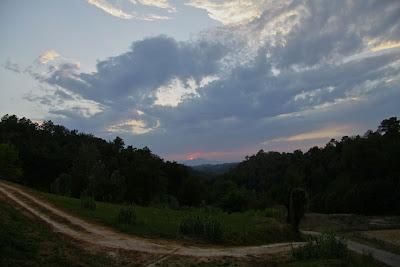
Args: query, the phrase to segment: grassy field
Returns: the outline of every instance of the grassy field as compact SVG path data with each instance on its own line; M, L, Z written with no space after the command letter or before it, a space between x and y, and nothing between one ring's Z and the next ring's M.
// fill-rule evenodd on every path
M200 240L193 240L179 234L179 226L182 220L191 216L196 216L209 217L220 222L223 227L223 236L222 243L226 245L253 245L280 242L295 240L297 236L291 231L290 227L279 218L269 217L272 211L237 213L229 214L216 210L204 208L195 208L175 210L168 208L145 207L135 206L137 217L137 222L133 225L124 225L118 224L116 219L120 210L124 205L115 204L100 202L96 202L96 210L90 210L81 208L81 203L79 199L72 198L46 193L39 193L39 195L55 205L86 219L110 226L124 232L146 237L184 240L188 242L203 242Z
M45 226L35 221L0 199L0 266L36 267L43 266L55 267L78 266L108 266L112 267L123 266L143 266L155 258L150 255L141 255L137 253L133 255L117 254L119 256L109 257L103 252L91 252L84 250L77 244L59 235L52 232ZM254 266L279 267L382 267L365 256L360 256L353 255L349 259L311 259L303 260L289 259L286 257L262 258L258 257L242 258L238 259L234 258L224 258L210 259L172 256L156 266L191 266L195 267L234 266L241 266L246 267Z
M0 197L0 266L119 266L140 266L155 259L152 255L134 252L128 255L123 252L117 252L113 257L107 256L109 251L99 251L89 247L82 249L85 245L73 241L53 232L29 215L9 205L5 200ZM195 258L175 256L170 257L157 266L258 266L291 267L383 267L368 256L362 256L349 253L331 253L331 249L323 249L324 246L310 248L313 253L302 253L296 256L285 256L277 255L271 258L249 257L237 259L233 258ZM165 209L137 207L137 212L140 219L137 225L131 228L120 230L154 236L164 235L174 238L181 238L174 227L180 220L173 215L182 217L192 213L198 214L200 213L211 214L201 209L178 211ZM91 211L80 209L80 200L48 194L39 193L46 198L68 210L87 218L119 228L114 219L121 205L98 203L96 211ZM211 216L235 225L230 231L240 231L239 223L244 223L246 228L242 228L242 235L247 234L243 229L251 228L250 223L245 220L255 223L259 222L266 227L276 224L282 228L282 224L275 219L267 218L260 213L249 212L242 214L228 214L216 212ZM169 216L167 226L152 233L147 231L154 230L157 226L161 227L163 216ZM246 231L255 235L257 231ZM155 222L151 219L161 220Z

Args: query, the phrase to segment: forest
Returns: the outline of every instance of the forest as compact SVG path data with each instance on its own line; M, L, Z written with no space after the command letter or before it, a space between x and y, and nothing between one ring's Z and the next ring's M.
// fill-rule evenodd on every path
M345 136L338 140L332 139L323 147L313 147L306 152L298 150L291 153L267 152L261 150L223 173L211 178L204 174L176 162L166 161L153 153L148 147L138 148L127 144L119 137L109 141L46 121L40 124L12 115L6 115L1 118L0 127L0 177L48 192L78 198L83 195L89 195L97 200L118 203L133 203L144 206L162 204L175 208L190 206L213 206L229 212L242 211L249 209L263 209L279 204L289 208L290 193L297 188L303 188L308 196L308 210L323 213L400 214L400 121L394 117L383 120L375 131L369 130L363 135Z

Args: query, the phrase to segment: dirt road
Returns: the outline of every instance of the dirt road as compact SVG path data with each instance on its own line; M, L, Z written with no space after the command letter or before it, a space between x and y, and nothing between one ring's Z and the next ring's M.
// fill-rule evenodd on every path
M117 232L107 227L87 222L77 217L63 211L48 203L17 187L0 181L0 194L4 195L13 202L25 209L44 222L52 227L56 231L68 236L74 239L105 248L130 250L155 254L191 256L196 257L242 257L252 255L261 255L276 254L290 251L292 247L297 247L304 244L300 242L292 243L282 243L258 246L232 247L207 247L185 246L176 242L164 240L148 239L125 234Z
M50 226L56 231L68 236L74 239L105 248L129 250L161 255L161 260L170 255L176 255L198 257L240 257L262 255L269 255L287 252L296 247L303 245L303 242L285 243L269 244L271 245L236 247L208 247L184 246L176 242L164 240L142 238L117 232L110 228L85 221L77 217L65 212L50 204L34 196L30 193L18 187L0 181L0 193L16 204L23 208ZM347 244L349 249L358 253L369 253L377 260L394 267L400 267L400 256L389 252L377 249L355 242L347 240ZM304 231L304 233L314 235L320 235L316 232Z

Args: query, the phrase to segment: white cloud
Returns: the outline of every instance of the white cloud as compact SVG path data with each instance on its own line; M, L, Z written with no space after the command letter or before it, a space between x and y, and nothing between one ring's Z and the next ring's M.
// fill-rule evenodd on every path
M165 106L176 107L186 99L188 99L199 96L197 90L206 86L214 81L220 79L216 76L206 76L198 83L192 78L188 79L186 82L182 82L180 79L176 78L173 79L166 85L159 87L156 93L156 100L153 104L160 106Z
M109 3L105 0L87 0L88 3L93 5L107 13L113 16L123 19L131 19L134 17L130 14L126 13L122 10L116 7Z
M210 18L219 21L224 24L233 24L247 22L253 19L258 17L262 14L263 10L263 5L266 1L239 0L225 1L202 0L192 0L185 4L187 5L206 10Z
M378 44L370 49L371 51L376 52L388 49L399 48L400 48L400 41L386 41L388 42L383 42Z
M184 97L189 97L197 94L196 90L196 86L193 80L189 80L185 83L177 78L173 78L169 84L162 86L157 90L156 94L156 98L155 105L176 107L182 102Z
M129 12L125 11L121 8L114 5L110 3L106 0L87 0L88 3L93 5L107 13L113 16L123 19L134 19L147 21L162 20L166 20L171 18L163 15L151 14L139 14L133 11ZM138 4L154 6L161 8L166 8L173 12L174 7L168 6L168 2L160 0L159 1L143 0L136 0L138 1L131 0L131 4Z
M354 127L350 125L342 125L340 126L335 126L327 127L320 129L308 132L298 134L286 137L280 138L275 138L264 142L261 144L267 145L272 143L281 142L298 142L312 140L317 140L344 136L354 131Z
M170 4L168 0L129 0L134 4L138 4L153 7L155 7L168 10L170 12L176 12L176 8Z
M129 120L125 120L113 125L107 126L106 131L114 133L131 133L135 135L140 135L148 133L160 127L160 123L158 120L154 127L149 127L146 123L145 121L136 119L131 119Z
M86 99L77 94L70 92L59 87L47 87L42 89L47 93L44 95L37 95L32 92L24 96L26 100L38 102L41 108L46 108L48 113L63 117L78 117L87 119L92 117L95 115L105 111L106 107L98 102L92 100Z
M58 53L54 50L48 50L43 53L38 57L38 61L43 64L47 64L47 63L56 59L60 57L60 54Z

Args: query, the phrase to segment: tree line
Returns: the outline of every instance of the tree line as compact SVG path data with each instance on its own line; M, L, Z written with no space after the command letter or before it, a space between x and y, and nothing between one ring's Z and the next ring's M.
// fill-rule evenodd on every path
M345 136L338 140L333 139L323 147L313 147L304 153L298 149L291 153L265 152L261 150L254 155L248 157L227 172L211 179L204 179L204 174L200 174L181 164L163 160L146 147L140 149L127 144L119 137L109 141L46 121L41 124L35 123L26 118L19 118L14 115L4 115L0 123L0 176L43 190L74 197L79 197L83 194L93 196L96 200L133 203L144 205L163 203L172 207L187 206L212 205L229 212L242 211L248 209L262 209L277 204L285 205L290 210L290 196L294 188L303 188L307 193L310 210L329 213L347 212L360 213L400 213L400 121L395 117L383 120L376 131L368 131L362 136Z
M130 145L126 146L121 138L117 137L111 141L107 141L89 134L81 133L76 130L69 130L63 126L55 124L51 121L45 121L41 124L35 123L26 118L19 118L14 115L4 115L0 123L0 176L43 190L74 197L79 197L83 194L94 196L96 200L115 202L126 202L147 205L153 202L170 202L182 205L200 205L204 187L200 178L191 175L188 167L174 162L165 161L153 153L146 147L139 149Z
M309 210L326 213L352 213L373 214L384 213L391 214L395 213L400 214L400 122L395 116L382 121L380 125L376 131L369 130L364 135L344 136L339 140L331 139L323 148L313 147L304 153L298 149L291 153L265 152L261 150L256 154L248 157L235 168L220 177L218 182L236 188L232 196L232 191L217 193L224 195L230 194L232 199L232 208L267 205L272 202L284 204L289 210L290 191L294 188L304 188L308 194L309 200Z

